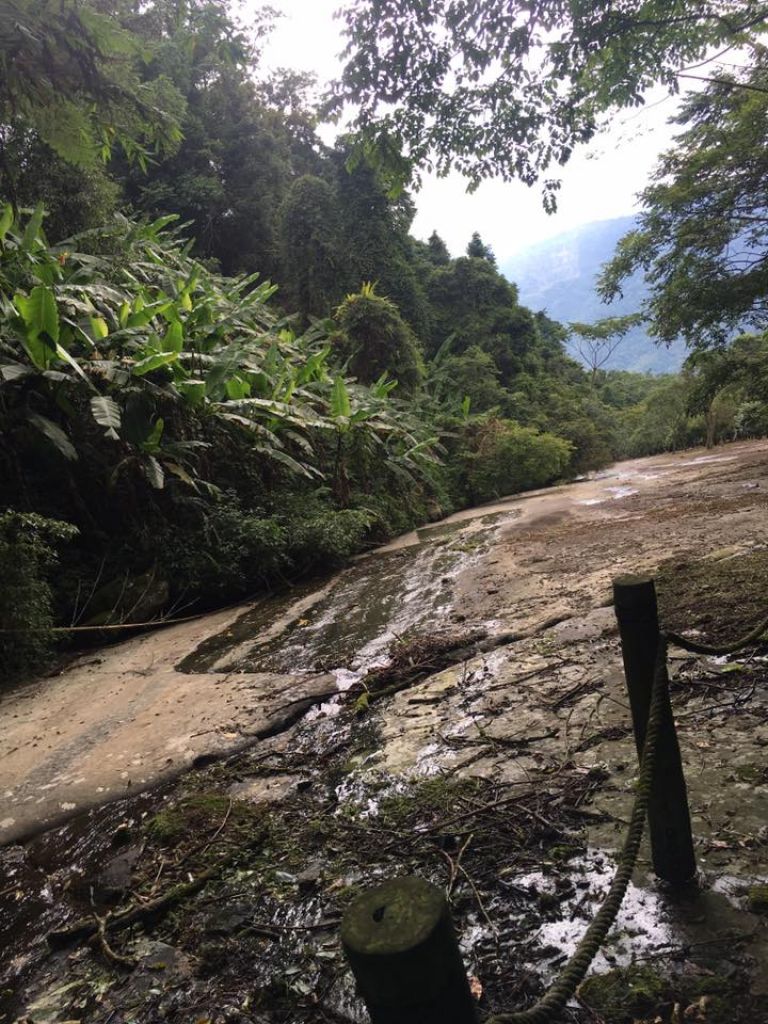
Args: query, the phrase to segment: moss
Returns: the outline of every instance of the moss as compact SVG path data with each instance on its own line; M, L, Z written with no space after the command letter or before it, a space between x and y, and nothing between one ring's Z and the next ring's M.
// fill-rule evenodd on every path
M747 896L747 902L748 910L753 913L763 915L768 914L768 885L763 884L751 887L748 891Z
M734 773L736 777L739 781L749 783L755 785L763 785L768 783L768 767L760 765L750 764L736 767Z
M245 827L251 829L262 816L261 810L244 802L232 802L228 796L210 792L202 792L181 799L158 812L145 826L148 837L163 846L174 845L186 839L199 839L208 832L214 830L228 817L228 831Z
M470 798L477 793L478 785L476 780L449 779L442 776L436 776L424 780L404 793L387 796L381 800L379 808L379 817L386 827L395 829L403 827L416 818L423 822L433 820L437 823L441 818L454 816L460 808L462 799Z
M603 1019L606 1024L630 1024L638 1018L652 1014L669 995L669 987L666 981L649 967L629 967L589 977L579 988L579 996L582 1002Z
M549 855L554 862L561 863L565 863L574 857L578 854L583 852L584 848L580 847L563 844L559 844L552 847L549 851Z
M660 566L656 578L661 618L664 626L681 633L695 629L701 630L708 642L718 643L744 634L755 622L755 615L746 611L754 606L756 594L764 593L768 587L768 550L746 552L717 562L709 558L682 561L678 558L667 561Z

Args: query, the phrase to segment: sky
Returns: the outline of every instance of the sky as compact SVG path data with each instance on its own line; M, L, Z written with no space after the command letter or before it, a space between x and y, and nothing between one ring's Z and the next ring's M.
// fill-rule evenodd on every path
M461 255L473 231L479 231L484 241L492 247L500 264L524 248L587 223L632 214L637 208L636 196L646 183L660 153L670 146L673 131L666 122L675 109L675 101L661 93L650 96L647 106L618 115L604 134L576 154L562 171L562 188L558 198L558 212L550 216L543 211L538 187L528 188L520 183L486 182L473 194L466 193L466 182L456 174L443 179L425 177L421 190L413 195L418 210L411 233L425 240L435 229L446 242L453 255ZM270 0L272 6L283 14L264 52L264 63L271 68L286 67L314 72L322 83L332 79L341 66L339 55L344 45L340 24L332 16L342 0ZM246 0L244 12L251 6L260 6L257 0Z

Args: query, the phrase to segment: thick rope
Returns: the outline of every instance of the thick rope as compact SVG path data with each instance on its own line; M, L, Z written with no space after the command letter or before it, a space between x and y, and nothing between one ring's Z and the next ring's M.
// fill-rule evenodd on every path
M656 747L663 708L668 689L666 638L662 636L658 647L649 715L635 800L625 841L620 855L616 872L606 897L572 957L544 997L528 1010L492 1015L484 1024L548 1024L560 1014L575 993L615 922L637 862L650 797L657 751Z
M745 647L760 640L768 631L768 616L752 630L742 638L732 643L719 646L704 644L678 634L667 631L665 634L668 642L689 652L699 654L720 656L738 652Z

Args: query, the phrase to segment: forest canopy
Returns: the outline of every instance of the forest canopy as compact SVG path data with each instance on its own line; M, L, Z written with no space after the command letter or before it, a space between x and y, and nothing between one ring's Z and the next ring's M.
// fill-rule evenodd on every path
M676 93L689 65L697 65L715 50L741 45L756 37L768 20L768 4L754 0L631 0L617 5L613 0L353 0L342 8L347 38L346 66L335 89L330 109L353 108L365 151L398 176L409 165L444 175L455 168L474 186L487 177L515 178L531 185L567 162L576 147L591 140L609 113L641 104L648 88L659 83ZM546 208L556 207L557 178L542 180Z

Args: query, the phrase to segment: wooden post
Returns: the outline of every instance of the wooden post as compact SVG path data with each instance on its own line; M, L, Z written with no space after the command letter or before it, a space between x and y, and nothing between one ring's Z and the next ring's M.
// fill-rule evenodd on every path
M655 772L649 805L649 819L654 870L659 878L676 885L688 882L696 875L696 865L686 787L672 709L667 692L664 698L659 727ZM648 720L660 633L655 585L652 578L644 576L624 576L614 580L614 604L619 627L627 688L629 697L638 756L642 753Z
M401 877L364 892L345 914L341 926L342 945L356 980L359 994L366 1003L372 1024L476 1024L477 1017L446 899L442 891L419 877Z

